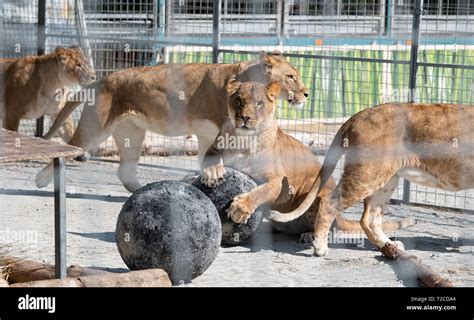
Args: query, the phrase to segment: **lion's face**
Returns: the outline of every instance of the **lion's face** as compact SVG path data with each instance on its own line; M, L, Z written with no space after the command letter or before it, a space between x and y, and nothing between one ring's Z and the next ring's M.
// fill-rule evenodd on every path
M77 47L67 48L58 47L55 51L58 61L60 73L59 77L63 79L65 83L75 84L76 83L83 85L87 84L95 80L95 72L89 63L81 49Z
M262 67L270 82L278 82L281 87L280 97L288 101L293 106L297 108L301 108L309 95L309 91L302 82L300 73L292 65L287 62L282 53L278 51L275 51L268 55L262 51L260 59Z
M240 135L249 135L254 134L262 122L272 117L275 109L275 101L280 93L280 86L277 82L273 82L266 86L263 84L255 82L247 82L243 83L233 80L227 86L227 91L229 96L228 111L229 117L236 129L236 133Z

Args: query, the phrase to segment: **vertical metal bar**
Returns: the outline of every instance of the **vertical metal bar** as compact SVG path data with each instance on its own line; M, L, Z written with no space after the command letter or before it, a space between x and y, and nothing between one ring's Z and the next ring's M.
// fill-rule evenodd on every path
M88 30L85 16L84 5L82 0L75 0L75 16L77 28L79 36L79 44L84 51L87 57L89 63L92 68L94 68L94 62L92 58L92 51L90 43L88 37Z
M166 27L167 5L167 1L165 0L158 0L158 3L154 2L154 5L156 9L156 12L154 12L158 19L157 26L159 29L159 35L161 36L165 35L166 31Z
M39 117L41 118L36 119L36 126L35 137L43 137L44 133L44 116Z
M221 0L213 0L213 41L212 62L214 63L218 63L219 49L220 37L220 33L219 26L220 22L221 4Z
M153 22L154 36L156 36L158 32L156 31L160 30L161 24L163 20L161 18L160 13L162 13L161 9L163 6L163 0L159 0L157 1L153 1L152 5L153 15Z
M344 61L340 61L338 62L342 65L341 70L341 83L342 81L341 89L342 115L343 117L347 116L346 94L346 64Z
M412 30L412 38L411 45L410 64L409 87L409 98L408 96L410 102L415 102L416 98L416 84L418 64L419 39L420 35L420 27L422 11L422 0L415 0L415 5L413 17Z
M45 35L46 13L46 0L38 0L38 15L37 44L37 55L45 55ZM44 117L42 116L36 120L36 128L35 137L42 137L44 133Z
M282 44L287 35L288 35L289 19L290 10L289 1L282 0L282 9L281 28L281 38Z
M423 0L415 0L415 6L413 15L412 32L411 52L410 57L410 64L409 87L409 96L408 98L410 102L415 102L417 97L416 96L416 86L418 63L418 54L419 48L420 28L421 18L422 12ZM410 183L408 180L404 180L403 189L403 197L402 202L406 204L410 203Z
M318 71L318 61L320 60L314 59L312 77L313 84L311 90L311 95L310 97L311 101L310 114L310 118L313 119L315 115L316 103L316 87ZM322 67L322 63L321 61L321 65Z
M223 8L223 12L224 18L225 20L225 17L228 13L228 0L224 0Z
M166 10L164 23L165 25L165 36L169 36L171 32L171 25L172 7L172 1L170 0L166 0Z
M283 15L283 0L278 0L276 4L276 25L275 30L277 37L278 41L278 45L282 45L283 43L283 29L282 25Z
M42 56L45 52L45 34L46 12L46 0L38 0L38 31L37 29L38 43L37 54Z
M67 277L66 262L66 205L65 182L65 165L64 158L56 158L53 160L54 166L54 208L55 214L54 218L55 228L55 277L61 279Z
M392 35L393 17L393 11L394 7L393 0L386 0L385 17L385 30L384 34L387 36L391 36Z

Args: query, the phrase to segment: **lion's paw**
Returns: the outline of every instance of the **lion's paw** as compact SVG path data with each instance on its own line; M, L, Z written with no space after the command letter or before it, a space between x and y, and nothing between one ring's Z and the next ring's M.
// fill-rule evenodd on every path
M226 172L225 168L224 167L222 163L216 165L208 167L203 169L202 175L201 182L208 187L214 187L225 181L224 176Z
M236 223L246 223L247 221L255 210L248 199L247 194L243 194L234 198L232 203L227 211L227 216L232 219Z
M316 256L323 257L328 255L329 250L327 242L322 241L315 238L315 240L313 240L314 255Z

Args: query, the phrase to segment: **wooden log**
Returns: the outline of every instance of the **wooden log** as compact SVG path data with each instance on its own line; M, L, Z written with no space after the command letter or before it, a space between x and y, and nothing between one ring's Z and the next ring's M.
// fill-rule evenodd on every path
M171 283L166 272L161 269L149 269L145 270L133 271L126 273L104 273L104 274L62 279L56 279L18 283L12 285L9 287L171 287Z
M8 264L8 280L10 284L22 282L54 279L55 275L54 266L50 264L46 264L34 261L16 258L17 257L8 257L4 259ZM76 277L106 273L106 271L84 268L77 265L71 265L67 271L68 277Z
M447 279L443 278L437 274L428 266L422 263L416 256L407 254L405 251L399 249L395 246L387 242L384 247L380 250L386 257L399 263L401 268L409 268L414 270L417 276L418 281L425 287L454 287L453 283Z

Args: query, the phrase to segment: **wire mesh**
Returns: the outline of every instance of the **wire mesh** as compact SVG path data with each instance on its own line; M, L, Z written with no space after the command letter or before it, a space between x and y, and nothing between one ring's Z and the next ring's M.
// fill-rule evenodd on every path
M300 72L310 94L303 110L292 109L286 102L280 102L277 115L280 125L289 133L310 147L322 159L339 126L354 113L384 102L409 100L410 57L415 0L221 0L47 0L46 25L46 52L52 51L55 46L78 44L90 52L99 79L123 68L170 63L213 62L213 46L217 45L218 62L231 63L257 58L260 50L271 51L278 48ZM424 0L420 27L416 100L420 102L473 104L474 78L474 3L470 0ZM21 1L3 0L1 6L2 42L0 54L5 58L37 53L37 21L38 1ZM165 166L192 169L198 169L196 157L197 143L195 136L179 137L165 137L152 133L147 133L141 161ZM453 193L411 185L411 201L465 209L474 209L473 191ZM98 156L114 156L116 149L113 140L109 139L94 154ZM218 13L218 43L213 42L213 21ZM22 130L31 134L34 130L34 121L23 121ZM401 184L393 198L402 199ZM21 44L21 52L15 52L15 46ZM80 115L80 108L75 114L76 122ZM340 167L335 175L340 175Z

